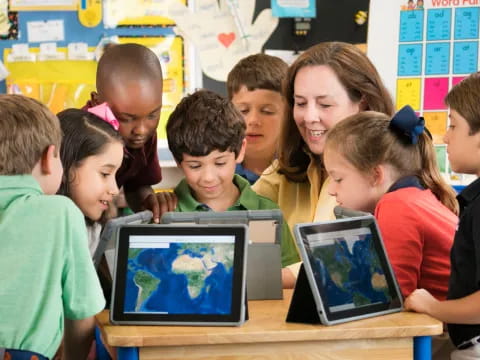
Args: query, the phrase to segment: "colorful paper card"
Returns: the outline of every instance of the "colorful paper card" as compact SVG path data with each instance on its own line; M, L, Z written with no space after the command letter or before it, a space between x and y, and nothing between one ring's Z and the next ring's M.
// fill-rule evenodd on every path
M452 87L459 83L460 82L465 78L465 76L462 76L458 77L453 77L452 80Z
M441 9L434 9L428 10L427 15L427 40L449 40L451 35L451 18L452 10L449 8L445 8Z
M446 152L446 146L435 146L436 155L437 159L437 163L439 167L439 169L441 173L446 173L448 170L448 164Z
M273 16L278 17L295 17L316 18L316 0L271 0L271 5Z
M424 110L434 110L445 109L447 108L444 103L444 99L448 92L449 81L448 76L444 78L426 78L424 84Z
M126 1L122 0L103 0L104 17L103 21L107 28L114 28L118 26L129 26L133 25L138 26L156 25L163 26L172 26L176 24L172 19L168 17L167 11L170 0L130 0ZM185 5L187 0L176 0Z
M10 10L18 11L35 10L46 10L50 11L57 10L76 10L78 0L10 0Z
M450 52L450 43L444 42L440 43L427 43L426 48L425 75L438 75L449 74Z
M424 10L414 10L412 11L401 11L400 18L400 27L399 42L423 41L423 30L424 14Z
M398 79L397 82L396 105L397 110L401 108L406 105L410 105L414 110L420 110L421 90L421 78L408 78L406 79Z
M455 21L454 36L456 40L465 39L478 39L479 33L479 7L469 7L467 8L457 8L455 12Z
M477 71L478 63L478 41L470 41L466 42L454 42L453 59L453 74L469 74Z
M398 64L398 76L416 76L421 74L422 66L422 44L403 44L399 45Z
M5 65L10 73L6 80L7 92L26 95L36 99L47 105L52 112L56 113L66 108L81 108L90 97L90 93L95 90L95 76L97 63L93 61L59 60L53 61L19 62L6 62ZM29 48L30 52L38 54L40 48ZM11 49L5 49L4 54L4 59L7 59ZM66 53L66 48L57 48L57 52ZM93 51L94 47L88 50Z
M447 129L448 113L445 111L441 112L424 112L423 114L426 124L426 126L432 135L434 144L443 144L443 138L445 134Z

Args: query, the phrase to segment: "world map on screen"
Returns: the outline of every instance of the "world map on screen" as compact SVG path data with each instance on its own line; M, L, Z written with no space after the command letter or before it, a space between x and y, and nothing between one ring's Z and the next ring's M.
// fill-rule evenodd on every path
M378 255L373 247L372 234L334 238L326 245L311 247L313 267L315 276L326 291L329 307L331 312L346 310L376 303L388 303L391 299L388 286Z
M167 248L129 248L124 307L124 312L179 314L230 314L231 310L233 273L234 243L217 243L213 244L201 243L170 243Z

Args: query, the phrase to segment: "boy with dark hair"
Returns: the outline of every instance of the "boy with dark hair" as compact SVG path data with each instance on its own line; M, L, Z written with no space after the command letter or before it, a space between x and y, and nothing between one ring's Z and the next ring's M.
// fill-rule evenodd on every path
M123 187L128 204L135 211L146 209L152 210L155 223L159 220L160 214L167 210L166 207L173 208L169 201L163 201L159 203L157 196L164 196L164 193L155 194L151 186L161 181L161 170L157 153L157 138L156 131L161 114L163 82L161 65L155 53L143 45L130 43L110 46L101 57L97 69L96 82L97 92L92 92L91 99L85 108L90 108L106 102L119 123L119 132L125 142L125 151L123 163L116 176L118 188Z
M19 95L0 95L0 245L2 252L0 267L0 358L12 359L35 358L41 360L53 358L63 338L65 359L85 359L93 339L94 315L104 309L105 301L88 250L84 216L71 200L63 196L54 195L60 186L63 170L60 158L61 131L59 121L45 106L35 100Z
M477 179L465 188L457 197L460 207L460 219L451 253L451 272L447 297L447 301L438 301L424 289L415 290L405 301L405 307L411 310L426 313L447 323L450 337L457 349L451 355L451 359L457 360L464 359L476 359L480 357L480 210L480 179ZM448 156L452 170L456 172L474 174L480 177L480 107L478 103L478 94L480 94L480 72L471 75L452 88L445 100L450 109L450 124L443 141L447 144Z
M178 203L176 211L206 211L257 210L278 209L277 205L270 200L256 194L250 187L248 181L235 174L235 166L243 160L245 149L245 123L240 114L228 100L213 92L206 90L201 90L182 99L170 116L167 125L167 135L169 147L179 167L183 170L185 177L175 188L175 193L178 198ZM284 222L282 234L282 267L287 266L299 260L295 245L291 237L288 225Z
M239 61L228 74L227 83L228 97L243 116L247 124L246 133L246 148L244 160L236 166L236 173L247 179L252 185L261 174L272 162L276 155L277 145L281 129L285 120L285 103L282 93L282 83L287 74L288 66L284 61L277 57L259 53L248 56Z

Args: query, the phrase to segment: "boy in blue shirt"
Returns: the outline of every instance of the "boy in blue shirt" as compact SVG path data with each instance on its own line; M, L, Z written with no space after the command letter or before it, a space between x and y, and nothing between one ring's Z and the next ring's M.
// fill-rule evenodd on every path
M252 190L247 180L235 174L235 166L242 162L245 152L245 122L241 115L228 100L213 92L206 90L200 90L186 97L179 103L169 118L167 125L167 135L169 147L178 165L184 173L185 177L175 188L175 193L178 198L177 211L214 211L278 209L278 205L266 198L258 195ZM287 225L285 222L282 233L282 267L300 261Z
M11 360L36 357L40 360L52 359L64 337L63 353L66 359L85 359L92 343L95 323L93 316L104 308L105 301L89 254L84 216L71 200L65 197L54 195L59 188L63 172L59 151L61 140L61 131L58 119L43 105L35 100L18 95L0 95L0 245L2 256L0 264L0 359L6 358Z
M447 297L447 301L438 301L424 289L415 290L405 301L406 309L426 313L448 324L448 331L453 344L458 348L450 355L453 360L480 358L480 179L477 179L465 188L457 197L460 207L460 219L451 253L451 272ZM452 170L458 173L468 173L480 176L480 108L477 97L480 93L480 72L471 75L452 88L444 101L450 108L450 124L443 141L447 144L448 156Z

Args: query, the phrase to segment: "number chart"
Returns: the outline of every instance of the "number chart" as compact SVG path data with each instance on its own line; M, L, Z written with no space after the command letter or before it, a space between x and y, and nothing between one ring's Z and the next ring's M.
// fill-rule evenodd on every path
M425 118L426 124L433 137L441 171L445 173L450 173L443 140L448 124L448 110L443 100L450 89L464 78L479 69L479 34L480 12L479 0L371 0L370 5L367 54L377 68L388 89L393 96L396 110L408 104L414 108L417 113Z

